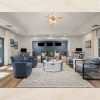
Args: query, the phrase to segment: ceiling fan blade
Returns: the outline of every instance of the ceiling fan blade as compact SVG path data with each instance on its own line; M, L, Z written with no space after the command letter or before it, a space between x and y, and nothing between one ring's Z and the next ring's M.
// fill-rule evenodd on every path
M56 23L56 24L58 27L60 26Z
M44 22L48 21L50 20L47 20Z
M50 18L51 17L45 16L46 18Z
M50 17L49 13L48 16Z
M64 17L59 17L55 19L60 19Z
M55 20L59 22L61 21L57 20Z
M49 24L47 26L51 23L49 21Z

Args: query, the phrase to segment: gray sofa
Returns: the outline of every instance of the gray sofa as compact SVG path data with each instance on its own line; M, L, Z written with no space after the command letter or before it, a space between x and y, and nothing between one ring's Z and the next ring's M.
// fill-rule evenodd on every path
M33 56L29 56L29 53L25 53L23 54L24 60L26 59L27 60L30 58L28 57L32 57L32 59L30 59L32 62L32 68L36 67L37 65L37 56Z
M21 59L20 55L14 55L16 56L12 56L10 57L12 62L13 69L14 77L19 78L21 78L29 76L32 70L32 62L29 60L28 59L22 60Z

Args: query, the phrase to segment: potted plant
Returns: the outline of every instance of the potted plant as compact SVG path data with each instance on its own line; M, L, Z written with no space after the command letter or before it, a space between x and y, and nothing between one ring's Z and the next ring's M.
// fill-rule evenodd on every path
M49 50L46 50L45 54L46 58L46 61L49 62L49 56L51 56L51 54Z

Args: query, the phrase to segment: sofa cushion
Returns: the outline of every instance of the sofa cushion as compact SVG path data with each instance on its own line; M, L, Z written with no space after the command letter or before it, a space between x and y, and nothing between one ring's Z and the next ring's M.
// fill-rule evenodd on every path
M12 62L21 62L21 58L20 55L14 55L16 56L12 56L10 57Z
M26 53L25 56L26 58L29 57L29 53Z

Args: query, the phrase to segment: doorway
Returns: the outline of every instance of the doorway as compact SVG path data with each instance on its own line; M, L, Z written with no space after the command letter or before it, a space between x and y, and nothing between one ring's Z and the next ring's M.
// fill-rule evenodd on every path
M0 67L4 65L4 38L0 38Z

